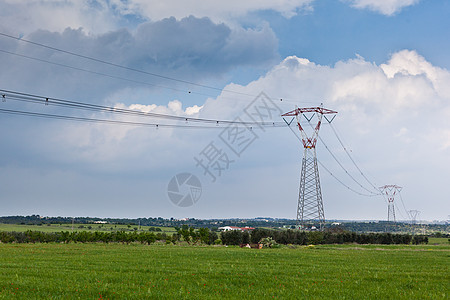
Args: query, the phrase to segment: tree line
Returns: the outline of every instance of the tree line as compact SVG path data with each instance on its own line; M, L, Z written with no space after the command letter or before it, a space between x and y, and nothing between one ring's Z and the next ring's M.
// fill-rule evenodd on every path
M285 230L255 229L251 233L234 230L221 233L221 239L223 244L232 245L238 245L251 243L255 244L260 242L263 238L270 238L279 244L293 244L297 245L320 244L342 244L346 243L367 244L417 244L428 244L428 237L424 236L404 234L380 233L367 233L369 234L350 232L341 232L335 233L331 232L311 231L310 232L294 230Z
M0 243L48 243L52 242L59 243L89 243L93 242L114 243L126 243L126 244L138 242L144 244L151 244L157 241L174 244L178 242L183 241L189 244L220 244L229 245L258 244L263 240L269 238L278 244L293 244L297 245L320 244L342 244L346 243L367 244L428 244L428 237L419 235L413 236L407 234L373 233L365 234L350 232L341 232L340 233L313 231L309 232L294 230L284 230L256 229L251 232L235 230L220 233L220 240L217 233L207 228L201 228L197 229L185 225L176 228L177 232L171 235L165 233L143 232L127 232L123 231L111 232L89 231L79 231L71 232L67 231L55 232L28 231L22 232L10 232L0 231Z
M102 243L130 243L139 242L143 244L151 244L160 241L167 243L176 243L180 241L184 241L190 244L214 244L218 239L217 233L212 231L207 228L201 228L197 229L185 225L177 229L176 233L172 234L148 232L143 231L139 232L132 232L118 231L112 232L90 231L79 231L71 232L67 231L55 232L49 232L33 231L29 230L24 232L12 232L0 231L0 243L48 243L52 242L59 243L68 243L72 242L77 243L104 242Z

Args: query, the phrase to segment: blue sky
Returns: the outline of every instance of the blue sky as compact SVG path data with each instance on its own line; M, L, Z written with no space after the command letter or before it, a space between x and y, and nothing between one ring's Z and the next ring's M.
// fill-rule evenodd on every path
M332 65L338 61L353 58L358 54L368 60L379 64L387 61L392 53L405 49L414 49L423 55L432 63L448 69L450 65L450 59L447 52L450 47L450 40L444 30L448 27L448 16L450 12L450 2L437 0L439 1L422 1L414 5L406 7L393 16L389 16L367 9L356 9L341 1L314 1L312 12L303 12L289 19L272 10L253 14L255 18L268 22L279 40L278 50L281 58L291 55L307 58L322 65Z
M390 0L386 1L364 0L327 1L321 0L221 2L175 1L162 4L155 1L53 1L1 1L0 6L0 32L143 71L217 88L211 89L122 69L57 52L3 36L0 37L1 89L92 103L181 116L231 120L237 117L248 120L245 109L262 92L266 93L282 111L290 111L296 106L324 105L339 112L334 124L359 166L376 185L397 184L404 187L402 194L406 209L420 210L422 220L446 220L449 214L447 179L449 174L450 128L447 121L450 116L450 37L448 32L450 8L449 1ZM220 128L212 130L161 129L157 131L139 127L82 123L0 114L0 119L2 147L0 151L0 215L22 214L139 217L152 216L173 217L220 218L265 216L295 218L302 148L287 127L255 132L258 137L214 183L206 176L193 160L211 141L220 144ZM326 217L334 219L386 219L386 204L382 197L364 197L347 189L325 170L320 169ZM203 186L202 196L195 205L184 209L172 204L167 195L167 183L179 172L188 172L198 176ZM68 110L7 100L1 108L87 117L105 117L99 113ZM346 155L330 128L324 125L320 134L331 150L360 183L367 185ZM360 186L347 176L320 142L317 155L326 167L348 186L361 193ZM407 217L402 202L398 204L401 220ZM278 115L272 121L281 121Z
M335 1L316 1L313 13L296 16L289 20L279 18L275 21L270 22L280 41L280 56L294 55L305 57L320 64L332 65L339 60L352 58L357 53L370 61L381 63L387 60L390 54L403 49L415 49L434 63L438 63L447 68L450 63L445 52L449 47L449 40L445 37L444 29L448 24L448 15L450 11L450 3L446 1L425 1L405 8L395 16L387 16L368 10L356 10L343 2Z

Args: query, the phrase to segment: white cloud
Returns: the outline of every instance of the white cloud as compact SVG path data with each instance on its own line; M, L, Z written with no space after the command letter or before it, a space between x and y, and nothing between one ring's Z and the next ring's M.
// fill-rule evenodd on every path
M189 15L193 15L199 17L209 16L213 19L222 21L244 16L250 12L268 10L272 10L278 12L287 17L291 17L297 14L298 9L309 9L311 4L315 0L279 0L275 1L269 0L262 0L257 1L253 0L243 1L234 0L226 1L218 1L184 0L162 2L154 0L153 1L141 0L132 0L124 4L122 3L119 9L124 13L128 13L139 14L153 20L157 20L171 16L178 18L182 18Z
M399 12L404 8L418 3L421 0L343 0L343 1L351 3L352 6L359 9L369 9L380 13L389 16L391 16Z
M421 210L423 218L444 218L449 208L444 184L450 175L447 167L450 163L449 146L449 126L450 95L445 87L450 86L449 71L434 66L416 52L407 50L394 53L389 61L380 65L369 62L361 57L337 63L333 66L324 66L302 58L288 57L262 77L244 86L230 84L224 89L252 95L264 91L274 98L278 106L284 111L292 110L295 106L316 106L323 102L325 107L339 111L333 124L363 171L378 185L394 183L404 187L402 194L407 208ZM3 160L9 159L2 164L13 165L17 163L14 158L21 159L20 152L8 155L20 141L27 140L27 149L33 149L33 156L39 157L39 164L63 166L81 174L113 174L123 178L147 176L150 187L139 196L146 199L152 189L163 198L167 182L171 176L181 171L195 172L206 186L209 180L195 164L193 158L211 141L218 138L219 130L198 130L141 128L85 124L57 123L61 126L49 126L44 130L22 130L11 137L4 132ZM235 162L209 190L205 189L205 195L191 212L197 217L237 216L232 208L245 198L247 203L257 206L257 214L294 218L301 154L301 145L288 129L256 131L258 138L240 157L232 156ZM334 218L384 219L386 209L383 199L364 198L350 192L334 180L325 170L320 167L326 217ZM201 118L233 119L238 116L246 118L242 111L254 98L224 92L216 99L209 99L201 106L191 108ZM323 124L320 135L351 173L364 184L364 180L351 164L328 126ZM159 111L187 116L189 109L180 101L152 105L133 100L134 105L125 107L148 111ZM319 142L318 157L336 176L355 189L359 189L339 167ZM153 203L159 214L170 217L175 208ZM112 188L125 191L127 187L115 182ZM132 97L133 92L143 94L145 92L130 89L125 92ZM213 208L223 206L219 213ZM247 210L246 215L257 216ZM7 128L15 127L4 123ZM257 183L258 189L252 188Z
M106 167L106 169L117 171L115 162L124 160L133 161L132 168L142 168L138 165L145 161L147 167L158 168L162 166L166 166L171 154L167 151L161 151L167 145L185 142L179 137L173 129L160 127L159 131L155 126L144 127L126 126L113 126L106 124L84 124L80 125L68 124L54 137L53 143L61 144L65 152L71 152L71 159L81 164L93 165L102 170L105 163L113 168ZM149 104L151 105L136 104L126 105L118 102L114 107L120 109L129 109L142 112L189 117L196 117L202 107L194 105L183 109L181 101L173 100L166 105ZM135 117L116 115L112 115L97 113L89 116L94 118L121 121L160 124L158 125L175 123L159 118ZM161 155L167 159L162 159Z
M188 116L192 117L199 113L203 106L199 106L195 105L193 106L187 107L183 111L182 104L179 100L172 100L166 105L168 106L152 104L148 105L136 104L132 104L128 106L124 104L120 103L115 105L116 108L127 109L139 111L148 113L150 112L154 113L171 115L180 116Z
M446 166L450 165L448 133L450 129L450 125L447 120L450 107L450 93L447 87L450 86L450 72L432 65L415 51L405 50L393 54L387 63L379 65L367 61L361 57L336 63L333 67L319 65L305 59L294 57L288 57L264 76L245 87L230 86L226 89L234 89L240 92L255 94L262 89L275 99L284 98L276 103L286 111L292 110L295 105L305 107L318 105L323 101L326 108L334 109L339 112L334 123L344 138L345 145L351 148L364 172L374 175L376 184L396 183L405 187L404 196L407 207L419 209L429 215L445 210L445 192L439 184L450 175ZM343 207L354 206L354 210L369 216L364 210L375 203L348 192L321 169L327 211L337 212ZM268 143L260 155L268 154L265 158L277 157L264 163L279 166L285 163L290 166L299 157L283 154L286 146L300 148L294 137L277 132ZM223 115L236 115L247 104L220 98L218 100L207 102L201 112L205 116L219 110ZM329 146L356 176L360 176L348 160L328 127L324 124L321 134ZM358 188L337 165L319 142L319 156L332 172L351 186ZM438 209L434 211L423 205L422 200L425 195ZM284 174L291 172L292 176L298 175L298 169L286 167ZM294 196L297 185L293 187L281 186L278 190L290 189ZM385 208L381 202L379 206L380 219L384 217ZM432 195L426 193L429 189L433 189ZM271 143L280 144L285 146L268 145ZM338 219L344 216L332 215ZM346 218L352 218L351 212ZM234 108L229 110L228 105ZM359 178L362 183L365 179Z
M219 1L179 0L175 1L137 0L122 1L118 0L109 1L105 0L92 1L88 0L81 0L51 1L39 0L23 1L7 0L0 3L0 15L3 21L0 28L6 29L13 34L27 34L38 28L51 31L61 32L69 27L76 29L81 27L90 34L98 34L117 29L123 26L132 27L143 20L159 21L166 18L173 17L180 19L190 16L194 16L199 18L208 17L216 22L228 22L252 12L266 10L272 10L278 12L287 17L295 16L298 10L309 9L311 3L315 0L281 0L273 1L269 0L259 1L252 0L246 1Z
M245 86L231 84L224 89L256 96L260 91L264 91L275 99L284 98L276 103L285 111L291 110L296 106L314 106L324 102L325 106L339 111L336 123L343 124L358 139L364 140L369 134L375 145L380 145L383 139L394 140L401 137L406 144L416 140L428 140L427 147L420 145L410 152L417 154L430 146L434 149L446 148L447 139L439 139L435 126L442 126L444 130L450 128L445 122L447 112L450 106L450 93L445 89L450 83L449 71L435 67L414 51L403 50L394 54L387 64L378 65L368 62L360 57L346 61L342 61L331 67L319 65L302 58L292 56L287 58L261 78ZM149 105L135 104L127 106L121 103L118 107L126 107L143 111L186 116L192 115L205 118L232 119L240 115L253 98L237 94L231 94L224 91L217 99L209 99L201 106L194 106L183 109L183 103L177 100L171 101L167 105ZM362 143L361 148L367 148L368 144Z
M443 130L438 130L442 133L440 135L443 141L443 143L441 147L441 150L449 150L450 148L450 129L445 129Z
M275 11L287 18L297 15L299 11L312 11L315 0L258 0L239 1L235 0L226 1L212 0L208 1L198 0L182 0L170 1L148 0L130 0L126 1L116 0L67 0L63 1L45 0L5 0L0 3L0 15L2 19L1 30L17 36L27 35L37 29L62 32L67 28L77 29L81 28L89 34L100 34L126 27L132 29L144 21L159 21L167 18L174 17L178 20L191 16L199 18L207 17L216 22L224 22L235 27L242 20L250 13L265 11ZM417 3L421 0L341 0L359 9L369 9L387 15L392 15L399 12L404 8Z
M433 65L424 58L414 51L403 50L394 54L389 61L388 64L382 64L381 67L388 78L392 79L396 76L407 76L418 77L423 76L427 78L433 85L437 94L438 94L442 97L447 97L450 93L450 87L448 83L450 79L448 71Z
M3 21L0 27L3 30L8 30L10 34L22 35L26 35L38 28L51 31L61 32L68 27L76 29L81 27L90 32L99 33L108 31L117 28L117 24L120 20L121 16L116 15L108 6L106 1L90 1L86 0L78 1L71 0L67 1L25 0L7 0L0 3L0 15Z

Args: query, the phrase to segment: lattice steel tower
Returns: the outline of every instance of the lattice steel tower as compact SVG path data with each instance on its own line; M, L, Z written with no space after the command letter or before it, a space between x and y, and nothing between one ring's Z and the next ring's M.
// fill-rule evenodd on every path
M313 107L311 108L299 108L281 115L285 117L291 116L296 118L298 128L301 134L304 149L300 181L299 195L297 209L297 226L301 225L305 229L308 224L318 222L321 230L324 227L325 220L320 181L316 153L316 144L323 116L327 114L334 114L333 118L329 119L325 116L326 120L331 123L334 117L337 112L321 107ZM301 125L300 120L304 117L312 127L312 133L308 134ZM317 119L317 124L314 126L311 122L315 116ZM290 125L293 119L287 124ZM309 114L309 118L304 114Z
M414 236L416 232L416 226L417 218L420 214L420 211L416 210L409 210L408 213L411 219L411 224L412 228L413 234Z
M391 221L395 222L396 221L395 212L395 208L394 203L395 197L402 189L403 188L396 185L386 185L379 188L382 193L386 198L388 202L388 222Z

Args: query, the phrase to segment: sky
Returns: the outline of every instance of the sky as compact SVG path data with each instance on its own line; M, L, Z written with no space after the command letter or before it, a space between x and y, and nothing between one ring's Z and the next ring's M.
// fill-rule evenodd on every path
M397 220L407 220L409 210L419 210L419 220L448 220L450 213L449 189L450 143L450 2L443 0L346 0L212 1L76 0L1 0L0 5L0 88L2 94L16 92L124 109L182 117L182 121L116 114L26 102L7 97L0 102L0 215L87 216L107 217L240 218L269 217L295 219L303 149L296 126L261 127L256 124L238 128L220 121L284 123L281 114L299 107L324 107L338 112L332 123L323 122L316 149L326 219L365 220L387 220L387 202L374 188L394 184L403 188L395 200ZM7 114L5 110L130 122L148 122L160 126L134 126L75 121ZM189 183L174 192L175 182L189 178ZM204 168L207 158L213 156L217 167ZM182 206L178 202L177 195L193 195ZM192 118L213 120L213 124L195 123ZM205 128L185 128L201 124Z

